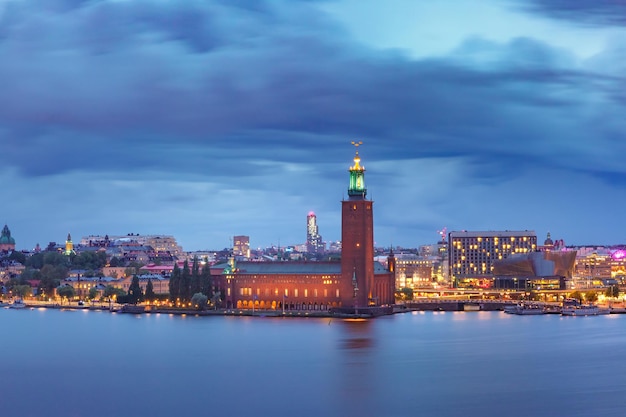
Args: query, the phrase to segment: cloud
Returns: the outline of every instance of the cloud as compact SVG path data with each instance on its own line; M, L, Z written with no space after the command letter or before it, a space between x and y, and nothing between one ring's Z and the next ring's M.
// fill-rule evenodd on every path
M626 85L618 46L581 64L572 52L527 36L500 43L472 36L445 57L414 59L398 51L374 50L352 39L338 22L308 1L229 2L113 1L55 1L41 8L38 1L9 1L0 12L0 78L0 139L6 175L39 185L54 177L53 187L41 185L42 195L64 183L153 202L161 206L147 219L166 218L168 210L209 208L219 227L227 223L218 210L230 213L235 222L260 212L239 211L242 204L262 208L267 223L278 218L267 205L283 201L297 223L297 208L313 204L306 199L314 194L318 207L306 207L337 221L336 204L345 190L344 177L350 157L349 141L364 140L364 162L382 161L371 188L386 199L410 189L414 205L421 194L450 189L455 177L483 184L476 194L515 180L522 181L536 171L565 172L613 185L626 173L620 156L626 152L624 112ZM418 185L416 169L404 171L400 187L394 166L415 166L414 161L441 163L453 170L437 175L430 186ZM71 194L71 199L88 197L100 203L88 209L98 212L107 199L94 194ZM439 215L427 214L437 223L452 213L438 210ZM393 217L383 214L388 231ZM444 196L431 207L445 206ZM260 232L261 227L246 223L246 227ZM208 192L212 198L197 197ZM107 178L103 184L93 178ZM140 222L138 213L131 220Z
M569 20L573 22L579 23L599 25L621 25L626 22L626 3L621 1L609 0L579 0L575 1L565 0L532 0L529 5L527 1L521 3L529 9L556 18Z

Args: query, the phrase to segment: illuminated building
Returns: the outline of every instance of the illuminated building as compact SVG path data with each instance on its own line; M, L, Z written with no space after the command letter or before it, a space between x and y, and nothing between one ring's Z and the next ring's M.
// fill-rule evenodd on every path
M572 286L566 284L572 281L576 256L576 251L552 251L532 252L512 254L505 259L494 260L493 277L493 287L500 289L525 290L563 290Z
M535 232L531 231L454 231L448 233L448 260L450 277L455 287L464 288L487 288L493 285L493 263L497 260L506 259L510 254L535 252L537 248L537 238Z
M372 201L367 199L364 181L364 169L360 164L360 158L357 151L353 166L349 168L350 178L347 200L342 201L342 251L341 262L238 262L233 259L229 262L212 266L211 273L225 294L224 300L227 308L306 310L326 310L335 309L348 313L371 311L374 315L377 307L388 306L394 303L394 283L395 259L390 253L388 269L374 260L374 253Z
M361 159L358 153L358 147L361 143L353 143L357 149L354 159L354 164L349 170L349 178L348 199L342 202L342 242L341 263L342 305L346 307L350 306L356 308L363 306L389 304L394 304L395 278L395 258L390 254L389 260L394 259L390 264L389 268L390 274L375 274L375 265L372 261L374 256L373 213L373 201L367 199L367 189L365 185L365 169L360 163Z
M307 226L306 247L306 251L310 253L323 253L325 248L323 243L322 238L319 234L317 222L315 213L312 210L307 216Z
M11 233L7 225L5 224L0 235L0 251L9 252L15 250L15 241L11 234Z
M68 233L67 239L65 243L65 246L64 255L69 256L75 254L74 248L72 240L70 233Z
M622 246L611 247L597 246L587 246L585 247L577 247L577 253L575 269L575 276L576 288L599 288L618 284L626 284L626 249Z
M433 281L437 270L439 266L439 260L435 257L423 257L413 254L396 254L396 268L395 275L397 288L410 288L414 289L423 288L433 288Z
M250 258L250 251L249 236L240 235L233 237L233 255L240 257Z
M182 248L178 245L176 240L173 236L163 235L144 235L129 233L130 234L117 236L109 235L102 236L96 235L92 235L82 238L80 242L81 246L122 246L135 244L141 246L149 246L157 253L169 253L174 257L182 256L183 252Z

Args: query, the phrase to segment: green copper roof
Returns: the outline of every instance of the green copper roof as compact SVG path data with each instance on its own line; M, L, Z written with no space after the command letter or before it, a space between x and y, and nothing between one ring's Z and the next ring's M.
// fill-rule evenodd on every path
M350 167L349 171L350 173L350 182L348 192L348 196L358 196L365 197L367 193L365 186L364 176L365 168L360 165L360 158L357 150L354 160L354 166Z
M15 244L15 240L11 237L11 233L7 225L5 225L0 236L0 244L9 244L13 245Z

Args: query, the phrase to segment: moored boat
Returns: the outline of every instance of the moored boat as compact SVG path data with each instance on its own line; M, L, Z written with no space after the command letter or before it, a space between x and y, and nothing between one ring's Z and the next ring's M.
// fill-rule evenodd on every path
M26 307L26 304L20 299L15 299L9 306L9 308L16 309L22 309Z
M536 304L527 304L522 303L515 305L511 306L507 306L504 308L504 312L509 314L522 315L536 315L545 314L545 310L544 310L543 306Z
M590 316L604 314L608 314L608 310L601 309L596 305L580 305L576 306L563 306L561 314L565 316Z

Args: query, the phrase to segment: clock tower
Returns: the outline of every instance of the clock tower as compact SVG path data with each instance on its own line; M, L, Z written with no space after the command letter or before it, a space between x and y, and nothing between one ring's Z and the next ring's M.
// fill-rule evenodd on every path
M354 160L354 165L349 168L349 179L348 198L342 201L342 244L341 267L342 292L341 297L343 308L354 308L356 313L359 308L377 304L376 299L372 293L374 286L374 250L373 227L373 201L367 199L367 192L364 179L365 168L360 164L361 160L357 149L363 142L351 142L357 148Z

